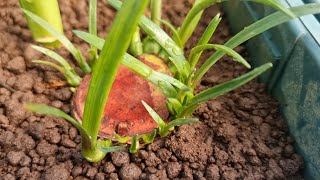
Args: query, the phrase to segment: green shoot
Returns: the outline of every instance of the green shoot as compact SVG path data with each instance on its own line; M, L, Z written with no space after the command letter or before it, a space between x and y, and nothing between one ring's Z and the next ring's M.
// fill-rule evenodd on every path
M58 1L56 0L45 0L47 1L39 0L19 0L20 5L22 8L34 13L35 14L42 18L52 26L57 32L62 33L63 33L63 27L59 8ZM60 45L58 41L57 42L57 38L50 33L44 28L40 26L30 18L29 17L25 18L27 19L28 26L30 30L35 41L42 44L52 47L56 47Z
M153 142L157 134L157 130L155 128L155 130L148 134L146 134L142 135L142 138L145 143L148 144Z
M32 47L37 50L46 55L50 57L54 60L58 62L61 66L59 66L57 65L46 61L38 60L32 61L36 63L44 64L48 65L56 69L62 73L65 77L70 85L75 86L79 86L80 82L81 82L81 78L70 65L65 59L58 54L48 49L38 46L33 45Z
M130 139L130 137L126 136L123 137L119 135L116 133L114 133L114 136L116 140L120 143L127 143Z
M138 151L139 147L139 135L135 135L132 139L132 142L130 147L129 150L130 153L136 153Z
M82 125L87 131L92 138L92 143L96 145L96 142L100 126L101 118L108 96L118 68L121 62L123 56L129 47L130 41L137 27L139 19L143 13L145 8L148 4L148 0L128 0L124 2L123 7L119 11L115 19L110 32L105 42L99 57L95 65L95 69L92 73L91 81L89 86L89 90L87 95L83 118ZM86 158L90 161L100 161L102 157L96 156L94 149L84 149L83 147L82 152L88 156Z
M142 102L144 106L155 121L158 125L158 134L162 137L166 137L175 126L181 126L181 125L193 123L199 121L197 118L182 118L176 119L172 121L167 124L162 119L150 106L143 101Z
M89 5L89 33L96 36L97 34L97 0L90 0ZM97 53L97 48L93 46L91 46L89 51L90 53L90 64L94 64L98 54Z
M136 57L142 54L143 52L143 45L141 41L140 34L140 28L137 27L137 28L135 32L131 41L130 50L131 54Z
M276 12L254 23L247 27L237 34L230 39L225 45L226 46L232 49L236 47L255 36L271 28L288 21L292 19L291 17L286 15L281 12ZM193 85L191 86L195 87L203 76L210 68L213 64L214 64L225 54L224 52L219 50L215 53L208 59L206 61L195 74L193 81ZM320 13L320 4L308 4L306 5L294 7L289 9L296 17L298 17L309 14L313 14Z
M220 18L220 14L218 13L209 24L202 35L197 44L197 46L203 45L208 43L215 31L222 18ZM188 58L191 68L191 69L195 69L195 67L202 53L203 52L201 52L196 55L192 57L193 56L189 55L189 60Z
M173 39L174 39L176 44L181 48L183 48L183 46L179 35L178 32L173 25L169 22L165 20L161 20L161 23L165 25L165 26L169 28L173 35Z
M226 82L220 85L218 85L212 88L210 88L198 94L187 103L187 105L182 108L180 116L184 117L189 115L191 115L186 112L191 112L187 110L191 110L194 106L207 101L221 95L231 91L245 84L258 76L273 66L272 65L271 63L267 63L239 77Z
M228 47L223 45L213 44L203 44L205 45L200 45L195 47L191 50L189 59L196 59L195 57L201 53L202 53L203 50L214 49L219 50L224 52L230 56L231 56L237 61L244 65L245 67L250 68L251 68L251 65L239 54L235 51ZM190 63L194 63L196 62L192 62Z
M204 7L202 10L196 12L195 10L200 9L199 7L201 7L203 2L202 1L204 0L196 0L192 8L187 15L180 28L178 34L179 32L179 35L181 43L181 47L184 48L185 45L188 40L194 31L202 15Z
M85 60L83 56L80 51L61 33L52 27L50 24L40 17L31 12L27 10L23 9L23 12L31 19L36 23L47 31L59 41L63 44L66 49L70 52L79 64L80 67L84 73L88 73L91 72L91 69Z

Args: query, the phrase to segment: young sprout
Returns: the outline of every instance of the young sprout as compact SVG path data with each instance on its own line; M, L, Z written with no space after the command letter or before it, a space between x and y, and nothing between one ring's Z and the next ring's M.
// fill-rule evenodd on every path
M249 26L236 35L223 45L209 43L221 19L219 14L215 16L208 26L195 47L191 50L188 59L184 56L184 46L196 27L204 9L223 0L197 0L179 29L172 26L169 22L161 20L157 10L152 13L153 21L142 15L144 9L147 5L148 0L127 0L123 2L116 0L107 0L111 5L119 11L110 32L105 40L96 36L95 28L96 24L91 21L89 33L78 31L73 31L77 36L89 43L94 52L101 51L94 63L92 74L88 74L82 79L73 99L74 113L75 119L59 110L46 106L34 104L26 104L27 108L32 111L64 118L78 129L82 137L82 153L88 161L96 162L101 160L106 153L123 148L124 146L112 146L113 141L123 144L130 143L129 151L133 153L137 152L140 143L151 143L158 136L165 137L177 126L197 122L197 118L189 118L199 105L211 99L231 91L250 81L272 67L272 63L267 63L248 72L236 78L208 89L197 94L193 93L195 88L201 78L213 64L226 54L246 67L251 68L250 64L239 54L233 49L242 43L266 30L296 17L308 14L320 13L320 4L311 4L288 9L283 8L276 0L250 0L252 1L271 5L281 11L264 18ZM35 47L39 51L53 58L59 65L45 61L35 61L54 67L64 74L70 84L76 87L75 79L80 80L71 67L62 57L47 49ZM148 54L146 50L141 48L140 29L146 33L148 39L153 41L160 48L157 55ZM40 18L26 11L28 16L57 36L60 41L64 43L68 50L73 50L73 45L64 37L54 31ZM212 56L206 60L199 70L195 68L203 50L215 50ZM159 21L173 31L173 39L160 28ZM160 53L166 56L173 66L171 73L164 59L159 58ZM153 0L151 6L159 7L159 1ZM90 16L94 19L95 10L90 10ZM130 44L132 56L126 52ZM97 140L98 135L106 140ZM96 5L93 1L89 5Z
M19 0L20 6L24 9L34 13L35 14L43 19L54 28L57 32L62 33L63 33L63 27L59 8L58 1L56 0L45 0L47 1L39 0ZM45 45L54 47L59 46L59 42L57 38L46 30L46 29L42 27L36 23L31 18L27 16L27 18L28 26L30 30L35 41L37 42Z

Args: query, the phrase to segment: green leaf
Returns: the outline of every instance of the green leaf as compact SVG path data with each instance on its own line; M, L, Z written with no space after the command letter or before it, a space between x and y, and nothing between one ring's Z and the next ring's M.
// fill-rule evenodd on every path
M158 85L162 90L166 97L176 97L177 93L177 92L173 86L169 83L165 81L160 81L159 80Z
M73 70L73 69L67 61L62 57L60 55L49 49L34 45L31 46L31 47L36 50L50 57L59 63L67 70Z
M172 128L178 126L180 126L186 124L190 124L196 122L197 122L200 120L196 118L178 118L180 119L176 119L168 123L168 124L164 129L165 132L167 132Z
M123 57L129 46L132 37L137 27L138 22L146 7L148 3L148 0L128 0L124 2L122 7L117 14L113 24L105 42L99 57L94 66L94 70L92 74L88 92L85 105L82 123L83 127L85 128L92 138L95 143L99 130L102 114L107 101L108 96L112 86L114 79Z
M157 130L155 129L154 131L148 134L142 135L142 138L145 143L148 144L153 142L157 134Z
M120 150L124 150L122 149L126 148L126 145L120 146L112 146L112 141L110 140L100 140L97 142L97 146L100 151L106 153L114 152Z
M207 44L211 38L220 22L222 18L220 18L220 13L218 13L209 24L199 40L197 44L197 46ZM191 58L190 54L188 59L190 63L191 69L195 69L196 65L197 64L202 53L200 53Z
M139 149L139 135L135 135L133 138L132 143L129 149L129 152L132 153L136 153Z
M89 33L96 36L97 34L97 0L90 0L89 3ZM91 46L89 51L90 53L91 59L90 59L92 64L94 64L94 63L97 58L97 48L93 46Z
M123 137L119 135L116 133L114 133L114 136L117 141L121 143L127 143L129 141L130 137L126 136Z
M83 71L83 72L87 73L91 72L91 68L89 66L86 62L80 51L76 48L75 47L63 34L59 32L55 29L48 23L44 20L38 16L27 10L23 9L22 9L25 14L34 21L58 39L65 47L74 57L76 59L80 66Z
M283 6L279 1L280 0L240 0L243 1L251 1L264 4L272 7L279 10L280 11L281 11L287 15L288 16L292 18L295 18L295 15L288 9Z
M170 113L174 115L178 114L179 111L182 106L182 105L177 99L173 98L167 98L167 105L169 105L172 112Z
M188 106L184 107L184 111L186 111L186 109L190 108L195 105L197 105L204 102L221 95L231 91L245 84L255 78L261 74L265 71L272 67L272 63L267 63L239 77L226 82L208 89L196 95L193 99L189 101Z
M225 45L226 46L232 49L255 36L271 28L288 21L292 19L292 18L281 12L276 12L256 22L245 28L240 32L230 39ZM225 53L222 51L218 51L212 55L201 67L196 73L194 79L193 86L196 86L205 73L209 70L211 66L217 62ZM308 5L299 6L288 9L297 17L303 16L309 14L313 14L320 13L320 4L306 4Z
M160 129L161 128L164 128L166 124L165 123L159 115L147 104L143 101L142 102L144 106L148 112L158 125Z
M185 18L178 32L179 34L180 40L181 38L182 47L184 47L186 43L191 36L198 24L198 23L200 20L204 9L218 2L220 2L220 0L211 0L207 2L202 0L196 0L193 6ZM209 4L210 5L206 6L208 2Z
M65 59L58 54L53 51L49 50L49 49L38 46L33 45L32 47L37 50L46 55L50 57L57 62L62 65L62 67L58 66L53 63L46 61L38 60L32 62L48 65L60 71L65 77L70 85L75 86L79 86L80 82L81 82L81 78L69 64ZM64 69L61 69L62 68Z
M173 35L173 38L176 44L182 49L183 49L183 46L179 35L178 32L173 25L169 22L165 20L161 20L162 25L163 24L168 28L169 28Z
M184 53L179 46L177 46L173 40L158 26L152 22L148 17L142 16L139 22L139 27L142 29L153 39L172 57L172 61L178 70L178 71L181 76L182 80L186 80L190 72L190 68L189 64L184 56ZM108 0L108 3L113 7L118 10L121 6L121 1L117 0Z
M64 70L64 68L58 65L48 61L42 60L33 60L32 62L34 63L47 65L57 70L63 74L65 73Z
M228 47L223 45L213 44L204 44L206 45L202 45L196 46L196 47L192 49L190 54L191 58L193 58L204 50L211 49L215 48L214 49L222 51L230 56L231 56L237 61L245 66L245 67L250 68L251 68L251 65L239 54L235 51Z
M78 129L82 137L82 141L90 146L92 146L92 139L87 132L81 125L81 124L74 119L70 116L64 112L56 108L48 106L44 104L38 104L29 102L24 104L24 108L28 110L29 111L41 114L47 115L51 115L57 117L62 118L69 122L71 124Z

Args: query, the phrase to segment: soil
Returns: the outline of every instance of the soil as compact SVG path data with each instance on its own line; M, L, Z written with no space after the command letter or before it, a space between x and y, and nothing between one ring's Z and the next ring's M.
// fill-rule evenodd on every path
M121 151L108 154L100 163L89 163L85 161L80 152L80 136L76 129L62 119L52 117L33 114L24 110L22 106L23 102L30 101L49 104L70 113L71 109L70 102L73 95L63 81L63 77L57 72L49 67L33 64L30 60L46 58L29 47L33 42L17 0L0 1L0 82L4 82L16 90L12 92L5 88L0 88L0 179L6 180L17 179L44 179L48 180L81 179L148 179L152 180L163 179L302 179L303 160L295 151L293 147L294 140L289 136L287 127L279 112L277 103L265 90L264 86L254 81L234 91L202 105L194 115L200 118L200 122L180 127L169 137L162 139L158 139L151 144L144 147L136 154L130 154L126 151ZM67 1L60 1L66 35L85 53L88 46L70 33L72 29L86 30L88 21L87 12L88 6L86 1L71 0ZM246 69L228 57L224 57L206 75L196 90L200 91L245 73ZM191 7L190 2L186 0L173 1L165 0L164 5L164 18L171 21L176 26L181 23L186 12ZM109 30L111 21L115 13L101 1L99 1L99 33L103 38ZM206 10L195 35L190 40L186 49L193 47L206 26L216 13L222 11L217 7L213 7ZM212 40L217 43L224 43L230 36L227 23L224 19ZM56 51L72 61L70 54L62 48ZM245 55L244 48L240 47L236 50ZM208 57L212 52L204 53L203 58Z

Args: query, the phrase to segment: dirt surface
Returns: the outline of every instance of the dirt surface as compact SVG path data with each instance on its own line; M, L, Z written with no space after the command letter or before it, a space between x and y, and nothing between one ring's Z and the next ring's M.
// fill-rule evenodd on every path
M80 151L80 137L76 129L62 119L37 115L25 111L22 106L22 102L29 101L44 103L60 108L69 113L72 94L66 86L52 88L57 84L62 84L63 78L59 73L49 67L32 64L31 60L45 58L30 47L33 42L27 29L25 20L17 4L17 0L0 1L0 82L4 82L17 91L12 92L4 88L0 88L0 179L8 180L15 179L44 179L48 180L81 179L148 179L153 180L162 179L302 179L303 159L294 151L292 138L288 136L288 128L278 112L277 103L265 91L264 86L254 81L239 89L204 104L196 111L195 115L200 118L201 122L180 127L170 136L164 139L159 139L132 155L125 151L115 152L107 155L105 159L98 163L89 163L84 160ZM64 1L60 0L66 35L85 52L88 46L72 35L71 29L86 30L88 21L87 14L88 6L85 1L72 0ZM229 58L225 58L216 64L204 78L198 87L199 91L220 83L244 73L246 69ZM191 4L186 1L172 1L166 0L164 17L172 21L174 25L179 25ZM99 35L104 36L109 29L110 22L115 13L99 0ZM190 41L188 48L194 45L207 24L220 9L214 7L206 11L195 36ZM223 43L230 37L226 21L223 21L216 34L213 38L214 42ZM71 60L69 53L63 49L58 49L59 53ZM203 57L208 57L211 53L205 53ZM237 48L240 53L244 48Z

